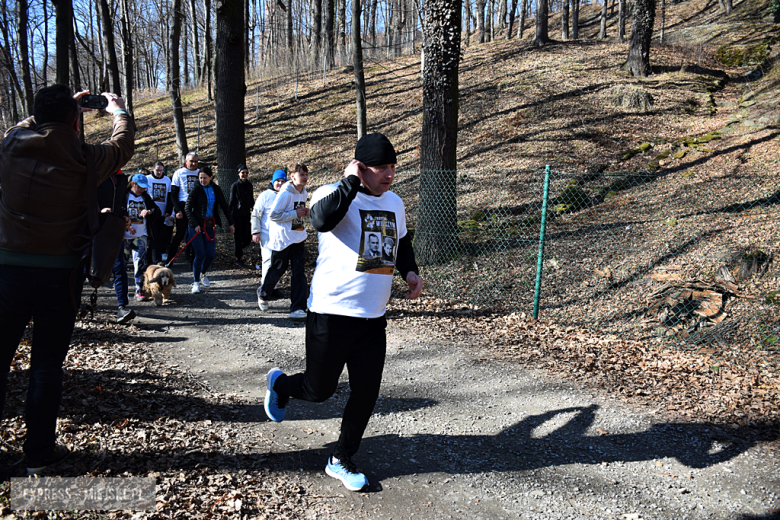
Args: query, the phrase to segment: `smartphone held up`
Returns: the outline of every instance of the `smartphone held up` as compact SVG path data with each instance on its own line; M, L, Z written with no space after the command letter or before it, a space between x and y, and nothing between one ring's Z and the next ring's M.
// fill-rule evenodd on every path
M80 101L81 107L85 108L96 109L100 110L105 109L108 105L108 100L105 96L101 95L96 95L89 94L81 96Z

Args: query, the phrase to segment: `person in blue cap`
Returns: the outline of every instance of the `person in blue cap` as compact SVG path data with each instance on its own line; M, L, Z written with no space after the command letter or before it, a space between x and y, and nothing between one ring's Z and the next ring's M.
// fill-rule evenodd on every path
M251 230L253 242L260 244L262 256L261 287L269 268L270 268L272 251L268 248L269 240L269 222L271 210L277 195L282 186L287 182L287 173L282 169L278 169L273 172L272 179L267 189L256 198L251 217ZM271 296L278 297L278 293Z
M152 219L160 218L162 213L157 205L147 192L149 186L147 178L144 174L138 173L133 176L128 186L126 201L126 215L131 220L124 237L124 254L132 257L134 268L135 290L135 297L137 301L146 301L150 298L145 295L142 289L144 272L146 268L146 252L149 245L149 237L151 229L149 224ZM127 287L122 288L115 286L120 307L127 304Z

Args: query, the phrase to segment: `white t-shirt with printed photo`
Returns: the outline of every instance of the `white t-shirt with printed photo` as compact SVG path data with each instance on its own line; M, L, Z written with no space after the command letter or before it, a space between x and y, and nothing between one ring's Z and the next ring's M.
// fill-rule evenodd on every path
M398 243L407 233L404 203L395 193L387 192L377 197L360 192L353 200L346 215L332 231L319 234L319 252L315 271L312 279L308 307L313 312L365 318L375 318L383 315L390 295ZM336 190L336 184L322 186L313 195L311 206L315 206L318 201Z
M179 202L186 202L190 193L195 187L199 183L198 176L200 169L190 170L185 167L182 167L175 171L172 178L172 185L179 187Z
M147 226L145 217L140 217L140 213L147 208L146 207L142 196L138 196L128 191L127 205L126 208L128 217L130 218L131 224L135 230L135 234L130 234L129 231L125 231L124 239L128 239L130 240L147 235Z

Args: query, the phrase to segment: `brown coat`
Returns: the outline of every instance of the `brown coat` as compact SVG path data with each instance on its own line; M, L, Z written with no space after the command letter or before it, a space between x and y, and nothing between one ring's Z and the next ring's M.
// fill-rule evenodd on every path
M130 115L120 113L113 116L113 132L110 139L99 145L82 145L72 127L59 123L49 123L37 126L33 117L24 120L6 132L0 157L0 248L16 253L36 255L52 255L66 257L79 256L90 235L87 219L86 168L88 154L92 156L98 185L119 170L133 156L135 125Z

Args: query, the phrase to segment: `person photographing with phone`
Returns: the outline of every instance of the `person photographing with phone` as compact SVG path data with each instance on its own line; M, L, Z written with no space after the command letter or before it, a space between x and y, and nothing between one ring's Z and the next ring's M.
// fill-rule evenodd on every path
M33 329L25 419L28 433L23 447L28 475L38 475L67 456L69 450L56 442L56 426L62 391L62 366L69 348L84 279L84 252L92 241L88 219L90 190L94 190L126 164L134 152L135 123L126 110L122 98L113 93L104 93L106 112L112 115L113 130L110 139L100 144L82 144L79 140L81 101L89 92L85 91L74 95L67 85L56 84L37 91L33 105L33 115L9 129L5 134L0 157L0 332L0 416L5 402L8 371L27 324L32 318ZM91 177L95 179L95 185L86 181Z

